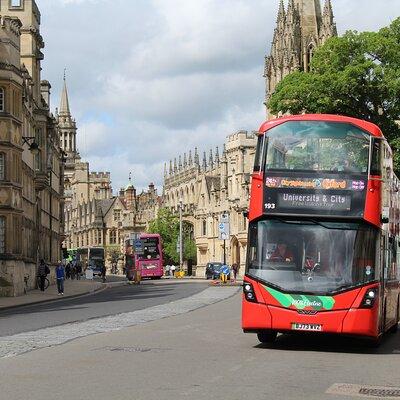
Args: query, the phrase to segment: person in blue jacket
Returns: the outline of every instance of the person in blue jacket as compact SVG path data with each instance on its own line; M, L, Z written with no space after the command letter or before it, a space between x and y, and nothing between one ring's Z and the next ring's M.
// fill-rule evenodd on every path
M61 261L59 261L58 265L56 268L56 277L57 281L58 295L64 295L64 286L65 274L65 270L63 265Z

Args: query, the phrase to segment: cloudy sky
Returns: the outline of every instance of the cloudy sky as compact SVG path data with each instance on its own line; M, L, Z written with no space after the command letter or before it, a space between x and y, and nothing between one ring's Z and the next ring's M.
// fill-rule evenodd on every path
M253 130L258 128L264 117L263 101L265 84L262 76L264 57L269 51L279 0L36 0L42 15L42 33L46 43L43 77L52 83L52 109L58 107L64 67L67 67L67 80L71 110L78 123L78 145L81 155L90 162L91 169L111 171L114 191L126 184L132 170L136 187L145 188L151 181L161 186L164 162L197 147L202 151L222 144L226 136L240 129ZM400 14L400 0L332 0L339 34L349 29L374 30L389 23Z

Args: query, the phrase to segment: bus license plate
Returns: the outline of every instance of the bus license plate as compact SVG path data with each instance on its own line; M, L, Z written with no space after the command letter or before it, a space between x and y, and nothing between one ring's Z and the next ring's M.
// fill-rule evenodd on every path
M322 326L321 324L317 324L299 323L292 323L292 330L312 331L322 331Z

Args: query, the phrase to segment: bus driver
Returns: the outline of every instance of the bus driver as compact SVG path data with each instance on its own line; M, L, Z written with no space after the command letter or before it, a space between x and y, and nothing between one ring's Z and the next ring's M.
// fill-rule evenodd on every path
M274 251L271 255L269 260L274 262L293 262L294 258L293 254L288 248L287 244L280 242L282 243L278 243L278 244Z

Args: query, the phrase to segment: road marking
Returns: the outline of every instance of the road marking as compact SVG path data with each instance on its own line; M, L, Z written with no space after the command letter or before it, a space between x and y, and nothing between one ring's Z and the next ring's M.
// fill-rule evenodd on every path
M128 327L176 315L183 314L228 298L234 295L241 289L237 287L229 287L223 289L216 287L210 287L201 292L187 298L156 306L141 310L104 317L91 319L86 321L75 323L70 323L58 326L8 336L0 337L0 358L15 356L38 349L59 345L75 339L95 334L116 331Z

